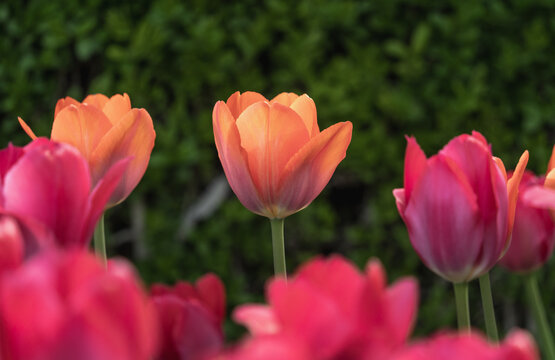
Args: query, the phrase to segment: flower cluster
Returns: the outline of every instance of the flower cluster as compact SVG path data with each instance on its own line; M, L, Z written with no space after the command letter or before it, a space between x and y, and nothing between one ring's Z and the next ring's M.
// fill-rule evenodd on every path
M271 220L276 276L266 283L266 304L242 304L233 311L232 318L249 332L238 344L226 344L224 325L226 317L226 289L217 275L209 273L193 283L179 281L173 286L153 284L148 292L130 263L122 259L106 259L102 220L104 211L126 200L146 172L156 135L148 111L131 107L128 95L88 95L81 103L69 97L57 101L50 139L37 137L22 119L18 121L33 141L22 147L10 145L0 151L0 359L7 360L240 360L419 360L423 359L536 360L540 357L533 338L524 330L514 330L498 344L493 309L484 304L488 339L470 327L467 286L470 280L478 277L483 292L489 287L488 271L498 263L512 271L527 274L530 293L536 304L542 304L532 274L550 258L555 242L555 147L545 178L524 170L529 157L527 151L508 175L502 161L492 155L491 146L479 132L453 138L437 155L427 158L413 137L407 137L403 188L392 191L415 252L432 271L455 284L459 331L443 330L424 339L410 339L418 312L419 290L416 278L404 277L388 286L385 269L379 261L371 258L363 272L343 256L315 257L302 266L287 280L282 220L309 205L326 186L340 162L345 158L354 128L350 122L340 122L320 132L314 101L305 94L282 93L270 100L255 92L233 93L226 102L217 102L212 113L216 148L231 187L244 207ZM542 351L551 359L555 353L549 331L542 331ZM549 329L540 307L535 313L541 329ZM95 255L88 250L94 232Z

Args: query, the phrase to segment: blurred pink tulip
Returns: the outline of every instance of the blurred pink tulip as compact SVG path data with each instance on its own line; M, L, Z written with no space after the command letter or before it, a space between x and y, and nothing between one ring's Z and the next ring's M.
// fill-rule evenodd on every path
M329 181L339 163L344 159L352 134L352 124L348 121L335 124L320 132L317 120L316 108L313 100L305 94L300 96L292 93L282 93L270 101L260 94L253 92L235 93L228 98L227 102L217 101L213 113L213 123L215 142L222 165L230 185L240 201L246 208L255 213L270 218L284 218L308 206L318 195Z
M505 340L501 345L488 343L486 339L476 334L466 334L462 333L456 334L439 334L427 339L417 342L395 356L393 356L388 360L470 360L539 360L539 355L534 342L528 333L521 331L513 331Z
M185 282L179 282L173 288L158 284L153 285L151 289L151 296L155 305L160 321L160 349L156 359L165 360L199 360L206 359L219 351L223 346L224 338L222 329L225 313L225 292L224 285L218 277L212 274L207 274L198 280L195 285Z
M451 140L438 154L428 160L414 138L407 137L408 142L405 159L404 188L393 190L399 212L407 227L411 243L422 260L430 269L442 277L455 283L469 281L486 273L495 265L509 244L513 223L519 184L528 159L528 151L525 152L519 161L513 177L507 181L503 163L492 156L491 147L480 133L474 132L470 135L461 135Z
M83 252L69 252L45 251L3 276L0 282L0 352L5 360L149 360L156 353L157 325L154 307L140 285L132 268L124 261L111 261L106 269L93 255Z
M0 210L15 217L25 224L39 223L55 237L57 244L62 247L74 247L82 248L87 246L97 223L111 195L123 174L130 159L123 159L113 165L95 187L91 189L91 177L87 163L80 153L70 145L53 142L40 137L23 148L9 147L0 151Z
M500 263L506 268L512 271L519 272L529 272L535 270L543 265L551 257L555 243L555 224L548 210L538 208L531 206L528 202L524 200L528 189L544 184L544 177L537 177L532 173L526 170L521 182L515 217L515 221L512 236L511 244L507 252L502 259Z
M301 268L287 284L283 278L275 278L269 284L267 291L269 306L255 305L242 305L233 313L235 321L245 325L254 337L246 346L277 348L277 343L286 342L285 349L293 354L290 358L325 359L359 359L372 354L378 358L390 353L404 344L411 331L416 314L418 293L416 281L409 278L402 279L390 287L386 287L386 280L384 270L379 262L371 261L368 265L365 274L361 274L357 269L346 260L338 256L334 256L328 259L316 258Z

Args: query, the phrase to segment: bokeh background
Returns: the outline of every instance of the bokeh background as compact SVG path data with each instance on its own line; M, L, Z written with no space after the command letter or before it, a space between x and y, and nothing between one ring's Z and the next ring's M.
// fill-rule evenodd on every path
M415 335L455 325L452 288L425 268L412 249L392 196L392 189L401 186L406 133L416 136L428 156L436 152L452 137L474 129L482 132L493 145L493 151L511 169L524 149L531 150L530 169L543 174L555 139L555 2L548 0L483 0L262 1L92 0L77 2L57 0L0 1L0 146L26 144L28 139L17 123L17 116L23 117L39 135L49 135L56 99L69 95L81 101L88 93L129 93L133 106L146 108L154 120L157 137L149 168L130 199L107 213L109 254L130 257L147 283L195 279L207 271L221 275L228 290L229 310L239 303L263 300L264 283L273 272L269 221L245 210L227 186L213 141L211 112L214 104L237 90L255 90L271 98L284 90L308 94L316 101L320 129L345 119L354 123L353 138L345 160L339 166L329 185L311 206L285 220L287 262L290 271L317 254L341 253L362 267L371 256L382 260L392 280L404 275L417 275L421 285L421 304ZM513 326L535 327L524 310L520 279L496 267L491 274L497 314L503 333ZM555 271L552 261L543 271L540 279L551 324L555 324L555 279L548 275ZM478 283L471 283L472 319L474 326L483 328ZM228 320L225 330L232 339L240 336L243 330Z

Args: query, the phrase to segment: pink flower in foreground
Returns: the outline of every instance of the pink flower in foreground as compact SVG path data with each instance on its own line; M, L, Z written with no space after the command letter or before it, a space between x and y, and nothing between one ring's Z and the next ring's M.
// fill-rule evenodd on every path
M392 357L388 360L470 360L539 360L539 356L533 339L525 331L513 331L505 340L501 345L488 343L486 339L476 334L442 334L436 335L429 339L423 340L407 347L407 349Z
M0 353L6 360L151 360L156 350L157 324L153 305L141 287L132 268L124 261L111 261L106 270L94 255L83 252L58 252L46 251L3 276L0 283Z
M225 291L224 286L219 278L212 274L207 274L198 280L195 285L185 282L179 282L173 288L158 284L153 285L151 289L151 296L155 305L160 321L160 350L156 358L162 360L187 360L206 359L220 350L224 342L222 327L225 314Z
M48 233L56 239L56 243L63 247L87 247L95 226L130 159L124 159L114 164L92 189L90 172L86 161L76 149L69 145L53 142L43 138L39 138L23 148L9 147L0 151L0 212L15 216L26 227L32 227L36 232L37 223L44 227L43 232Z
M503 163L492 156L491 147L480 133L474 132L470 135L464 134L453 139L437 154L428 159L413 137L407 137L404 176L404 188L393 190L399 212L407 227L411 243L422 260L435 273L452 282L464 282L480 276L490 270L497 262L509 244L513 223L519 184L528 159L527 150L522 156L511 179L507 181Z
M237 92L228 97L227 102L217 101L213 113L213 122L215 141L221 163L231 187L243 205L252 212L270 218L284 218L308 206L318 195L329 181L338 164L344 159L352 134L352 124L348 121L335 124L320 132L317 121L316 108L312 99L305 94L301 96L291 93L282 93L270 101L258 93L252 92L241 93Z
M261 349L275 349L275 353L291 354L282 358L301 359L380 359L384 356L403 346L412 329L417 309L418 293L416 281L410 278L402 279L390 287L386 287L385 273L380 263L376 261L369 262L365 273L361 274L355 267L342 257L334 256L328 259L316 258L302 267L288 283L283 279L275 278L269 284L267 290L268 306L258 305L245 305L238 308L233 314L236 321L245 325L254 337L246 343L248 348L257 348L256 352L271 351ZM250 354L251 350L240 350L232 358L256 359L252 355L243 357L237 354Z
M515 220L510 247L500 262L503 266L512 271L519 272L530 272L542 266L551 257L555 243L555 224L548 210L538 208L530 206L529 202L525 201L526 191L529 189L544 183L544 177L536 177L533 173L526 171L521 181L519 194L515 216Z

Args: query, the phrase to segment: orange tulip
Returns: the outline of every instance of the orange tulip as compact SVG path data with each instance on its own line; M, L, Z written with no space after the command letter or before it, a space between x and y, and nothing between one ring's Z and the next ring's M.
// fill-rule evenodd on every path
M111 197L108 206L116 205L125 199L138 184L146 170L154 144L155 136L152 120L147 111L143 109L131 108L131 103L127 94L116 94L110 98L101 94L88 95L81 104L69 96L59 100L56 105L51 135L52 140L68 143L76 147L87 160L90 166L93 184L100 180L111 166L123 158L132 157L130 162L120 182ZM27 124L19 117L19 122L28 135L35 140L36 136Z
M231 187L243 205L253 212L271 218L283 218L302 209L311 203L329 181L338 164L344 159L352 134L352 125L349 121L336 124L320 132L317 121L315 104L309 96L290 93L282 93L270 101L258 93L252 92L241 93L237 92L230 96L227 102L220 101L216 103L213 113L213 123L216 146L226 175Z

